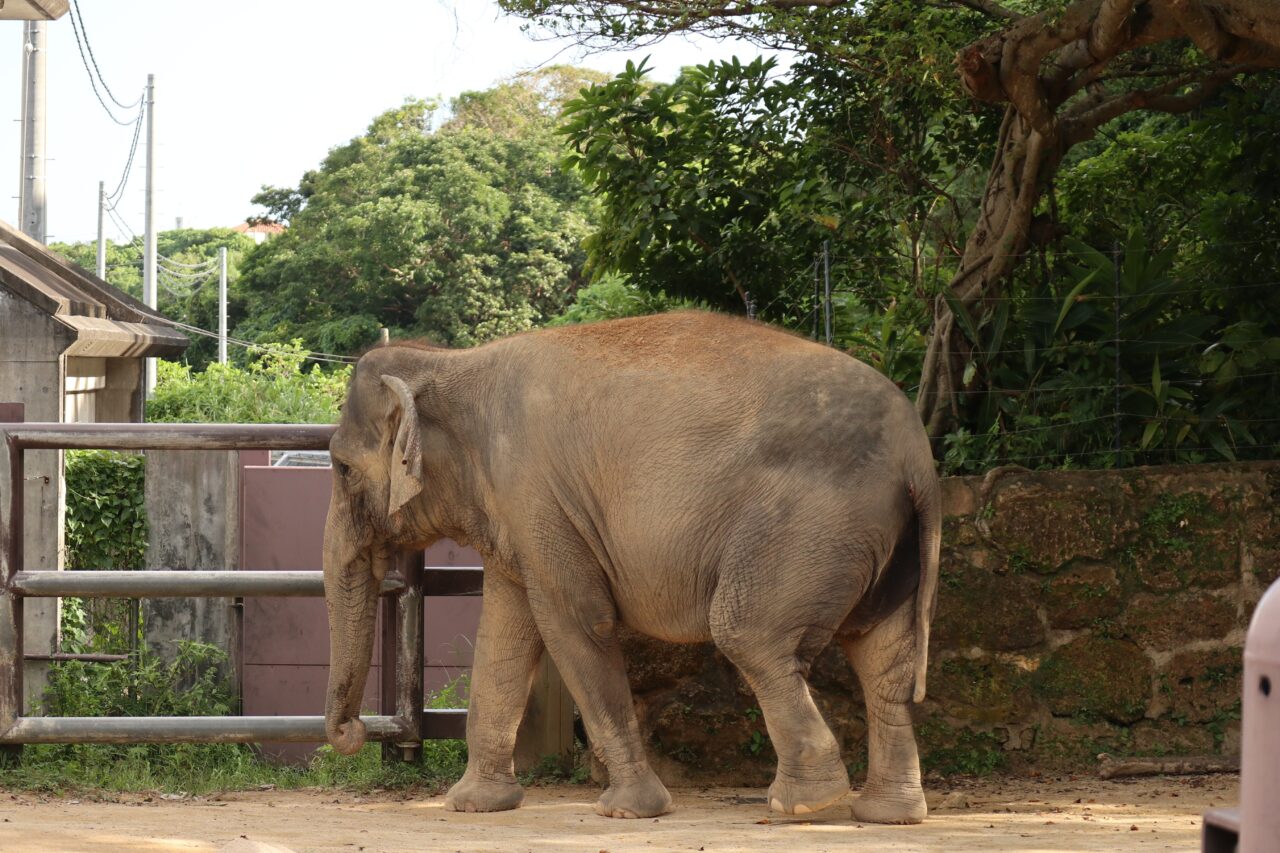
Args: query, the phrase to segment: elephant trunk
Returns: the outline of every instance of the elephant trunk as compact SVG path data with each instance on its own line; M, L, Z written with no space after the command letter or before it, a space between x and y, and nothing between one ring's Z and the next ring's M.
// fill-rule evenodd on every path
M330 664L325 713L326 737L335 750L343 754L352 754L360 750L366 740L366 729L359 716L374 640L376 611L382 578L386 568L385 561L374 556L371 549L351 549L330 523L326 531L324 554L324 585L330 632Z

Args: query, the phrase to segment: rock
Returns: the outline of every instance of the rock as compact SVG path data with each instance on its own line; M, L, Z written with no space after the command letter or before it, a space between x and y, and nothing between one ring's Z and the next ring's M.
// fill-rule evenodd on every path
M1016 575L998 575L963 562L947 562L943 568L936 615L932 628L933 636L939 646L957 648L976 646L990 651L1014 651L1039 645L1045 638L1045 629L1039 618L1030 579Z
M1007 480L990 503L992 515L989 521L990 540L1010 556L1011 568L1039 573L1054 573L1071 561L1086 560L1100 561L1113 550L1121 533L1128 528L1120 494L1107 492L1078 476L1061 475L1052 483L1035 482L1035 475L1029 473Z
M1239 575L1239 527L1226 505L1231 502L1219 491L1210 493L1187 491L1161 493L1143 516L1133 551L1134 565L1139 583L1150 592L1173 592L1190 586L1210 589L1219 588L1235 581Z
M1133 723L1144 716L1152 692L1152 664L1141 649L1131 642L1096 636L1083 636L1053 651L1043 662L1032 678L1036 693L1046 702L1053 714L1062 716L1081 715L1101 717L1117 723Z
M1121 589L1114 570L1105 565L1089 563L1073 567L1067 572L1047 582L1044 600L1050 626L1056 629L1085 628L1097 620L1114 617L1123 607Z
M1239 711L1242 692L1243 651L1240 647L1217 650L1181 653L1174 656L1161 674L1161 690L1167 693L1171 716L1196 723L1204 723L1217 719L1224 722Z
M962 724L994 725L1027 718L1035 710L1027 673L1010 664L990 658L975 660L952 658L931 663L928 679L929 698L939 704L944 714Z
M1177 595L1155 595L1144 593L1133 597L1121 623L1127 636L1144 647L1160 650L1172 649L1193 640L1222 639L1237 625L1237 609L1234 603L1204 591L1190 590Z
M1202 725L1184 725L1170 719L1160 720L1142 720L1135 724L1131 730L1133 739L1131 753L1139 755L1174 755L1205 754L1215 752L1214 734Z

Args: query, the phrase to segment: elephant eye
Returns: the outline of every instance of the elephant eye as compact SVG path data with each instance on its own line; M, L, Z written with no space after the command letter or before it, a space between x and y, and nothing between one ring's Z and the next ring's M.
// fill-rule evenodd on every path
M349 487L356 485L361 481L362 477L361 473L347 464L338 460L333 460L333 464L339 475L347 484Z

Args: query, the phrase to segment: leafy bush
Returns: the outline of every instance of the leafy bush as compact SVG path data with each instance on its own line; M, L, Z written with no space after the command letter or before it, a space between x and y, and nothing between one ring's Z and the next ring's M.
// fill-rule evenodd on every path
M306 352L296 340L293 344L267 347L246 368L212 363L204 372L193 372L190 367L172 362L158 362L158 379L154 397L147 405L147 419L152 422L201 423L331 423L335 421L352 371L350 364L329 372L316 365L306 370Z
M67 498L65 528L67 555L66 566L74 569L140 568L143 564L147 542L147 522L143 500L145 465L143 456L100 450L73 450L66 453L65 476Z
M148 536L144 499L145 464L143 456L103 450L75 450L66 452L65 465L66 497L66 564L69 569L136 569L143 567ZM129 636L129 626L138 624L129 617L136 608L136 603L126 599L89 599L67 598L62 601L60 616L62 638L59 646L65 651L83 652L126 653L136 646Z
M547 325L557 326L645 315L701 306L697 301L670 298L665 293L642 290L624 276L610 274L577 292L573 303L569 305L563 314L550 320Z

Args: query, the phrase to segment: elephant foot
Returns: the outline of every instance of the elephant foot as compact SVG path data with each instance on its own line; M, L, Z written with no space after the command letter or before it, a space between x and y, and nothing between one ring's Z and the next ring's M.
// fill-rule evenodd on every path
M858 821L887 824L916 824L922 822L928 813L924 793L920 784L904 785L866 786L852 804L852 815Z
M664 785L652 771L648 771L636 778L609 784L595 805L595 812L602 816L616 818L645 818L656 817L672 810L672 798Z
M829 806L847 795L850 789L847 774L841 766L840 778L821 780L800 780L784 777L780 772L769 788L768 797L770 808L775 812L791 815L803 815L819 811Z
M488 812L510 810L520 806L524 798L524 791L516 781L497 781L481 778L468 771L447 793L444 806L447 810L459 812Z

